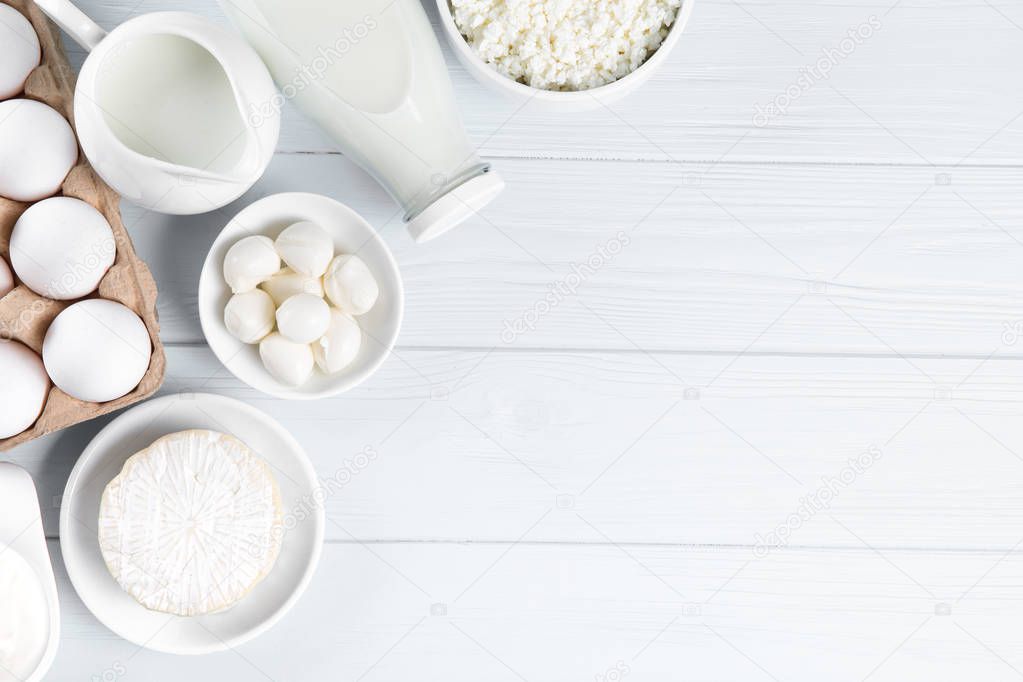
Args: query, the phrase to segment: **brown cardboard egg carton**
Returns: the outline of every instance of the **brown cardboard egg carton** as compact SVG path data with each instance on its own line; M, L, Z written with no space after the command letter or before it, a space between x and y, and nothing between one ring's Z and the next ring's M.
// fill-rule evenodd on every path
M84 402L71 397L56 387L52 387L41 415L31 428L10 438L0 440L0 452L43 435L124 407L152 395L162 385L165 369L165 354L160 340L156 308L157 288L149 269L137 256L119 212L119 196L98 177L79 149L79 159L63 183L59 194L80 199L97 208L106 218L113 232L116 246L115 261L91 297L97 296L122 303L140 316L149 331L153 349L150 365L140 384L124 397L102 403ZM75 78L62 47L59 31L31 0L0 0L18 10L29 19L38 36L42 51L41 65L30 74L23 94L18 96L42 101L57 110L73 123L72 108ZM7 295L0 299L0 337L18 340L39 353L46 331L55 316L74 301L56 301L41 297L20 283ZM9 263L9 241L15 221L32 204L13 201L0 197L0 255Z

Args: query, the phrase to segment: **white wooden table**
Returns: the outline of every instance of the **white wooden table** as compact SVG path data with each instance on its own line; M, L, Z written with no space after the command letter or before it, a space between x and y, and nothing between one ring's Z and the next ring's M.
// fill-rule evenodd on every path
M699 0L689 29L667 66L645 88L613 109L561 118L498 101L452 63L452 74L470 135L509 183L485 215L426 247L412 244L385 193L293 109L286 109L279 152L262 182L224 212L186 219L122 208L137 247L156 275L169 370L164 392L207 390L248 400L278 418L304 445L324 478L368 446L378 457L327 500L327 540L322 562L308 594L273 631L235 651L183 659L139 649L109 632L81 605L63 570L57 533L59 495L76 456L106 420L85 424L14 450L10 458L32 471L40 490L62 601L63 639L52 680L467 680L1012 679L1023 675L1023 283L1023 6L1015 0ZM407 314L398 349L372 381L342 397L304 405L273 400L247 389L224 371L204 344L195 309L198 274L207 248L230 214L262 195L293 190L319 192L347 202L377 226L400 262L407 289ZM88 0L81 6L108 29L135 12L190 9L226 21L212 0ZM874 15L879 26L819 80L805 71ZM577 282L574 267L617 239L628 244ZM791 90L786 113L754 120L757 110ZM549 309L537 305L560 282L572 290ZM533 328L512 338L504 324L526 317Z

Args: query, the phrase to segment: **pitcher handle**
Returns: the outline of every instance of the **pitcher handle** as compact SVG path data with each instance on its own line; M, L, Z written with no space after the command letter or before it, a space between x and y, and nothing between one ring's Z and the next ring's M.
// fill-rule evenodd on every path
M92 50L106 36L106 32L73 4L68 0L36 0L37 5L62 29L70 35L79 45L87 50Z

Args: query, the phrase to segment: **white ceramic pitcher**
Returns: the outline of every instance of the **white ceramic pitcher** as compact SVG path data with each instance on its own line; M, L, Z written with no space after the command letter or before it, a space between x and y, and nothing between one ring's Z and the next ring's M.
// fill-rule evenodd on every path
M79 75L74 101L75 126L83 152L99 175L122 196L146 208L164 213L193 214L218 209L236 198L254 184L271 160L279 133L279 114L253 120L245 114L272 100L276 92L271 77L258 56L242 39L195 14L176 12L151 13L129 19L108 34L67 0L37 0L37 4L80 45L90 51Z

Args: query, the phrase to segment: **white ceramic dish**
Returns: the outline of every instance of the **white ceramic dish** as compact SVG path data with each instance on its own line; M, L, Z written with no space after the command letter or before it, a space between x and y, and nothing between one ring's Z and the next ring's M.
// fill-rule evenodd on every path
M7 462L0 462L0 553L11 552L9 559L27 566L30 572L35 575L47 607L48 637L45 649L39 653L32 672L24 677L24 682L37 682L43 679L51 666L57 652L60 636L60 612L54 576L43 530L37 493L31 477L26 471L15 465ZM7 678L0 669L0 680Z
M312 578L321 553L325 520L321 506L310 514L308 502L319 485L315 472L300 444L271 417L239 401L218 395L185 393L150 400L125 411L96 435L81 455L71 473L63 497L60 516L61 549L70 579L82 601L100 622L125 639L145 648L176 654L201 654L224 650L250 640L270 628L296 603ZM147 610L121 589L108 571L100 551L96 528L101 495L107 483L119 473L127 458L163 435L197 427L233 434L270 463L280 488L286 528L280 555L270 574L239 602L223 613L188 618ZM297 508L303 511L302 518L293 512Z
M694 0L684 0L674 22L661 46L639 68L622 78L609 84L583 91L554 91L535 88L508 78L483 60L473 51L455 23L448 0L437 0L441 26L456 57L475 79L492 90L522 104L531 101L538 108L551 111L575 112L596 109L622 99L649 79L654 72L664 63L679 40L692 12Z
M371 376L387 357L396 341L403 317L404 293L398 268L389 250L369 223L350 208L326 196L304 193L283 193L269 196L252 203L231 220L214 242L204 264L199 283L198 302L201 325L208 344L225 367L241 381L262 392L285 399L314 399L334 395L349 390ZM273 239L289 224L308 219L322 226L334 239L335 253L357 254L368 266L379 284L380 295L373 309L357 319L363 331L362 347L353 363L340 372L328 376L317 369L305 384L295 387L280 383L267 372L259 356L258 345L245 344L232 337L224 324L223 311L232 294L223 277L222 268L227 249L244 236L264 235Z

